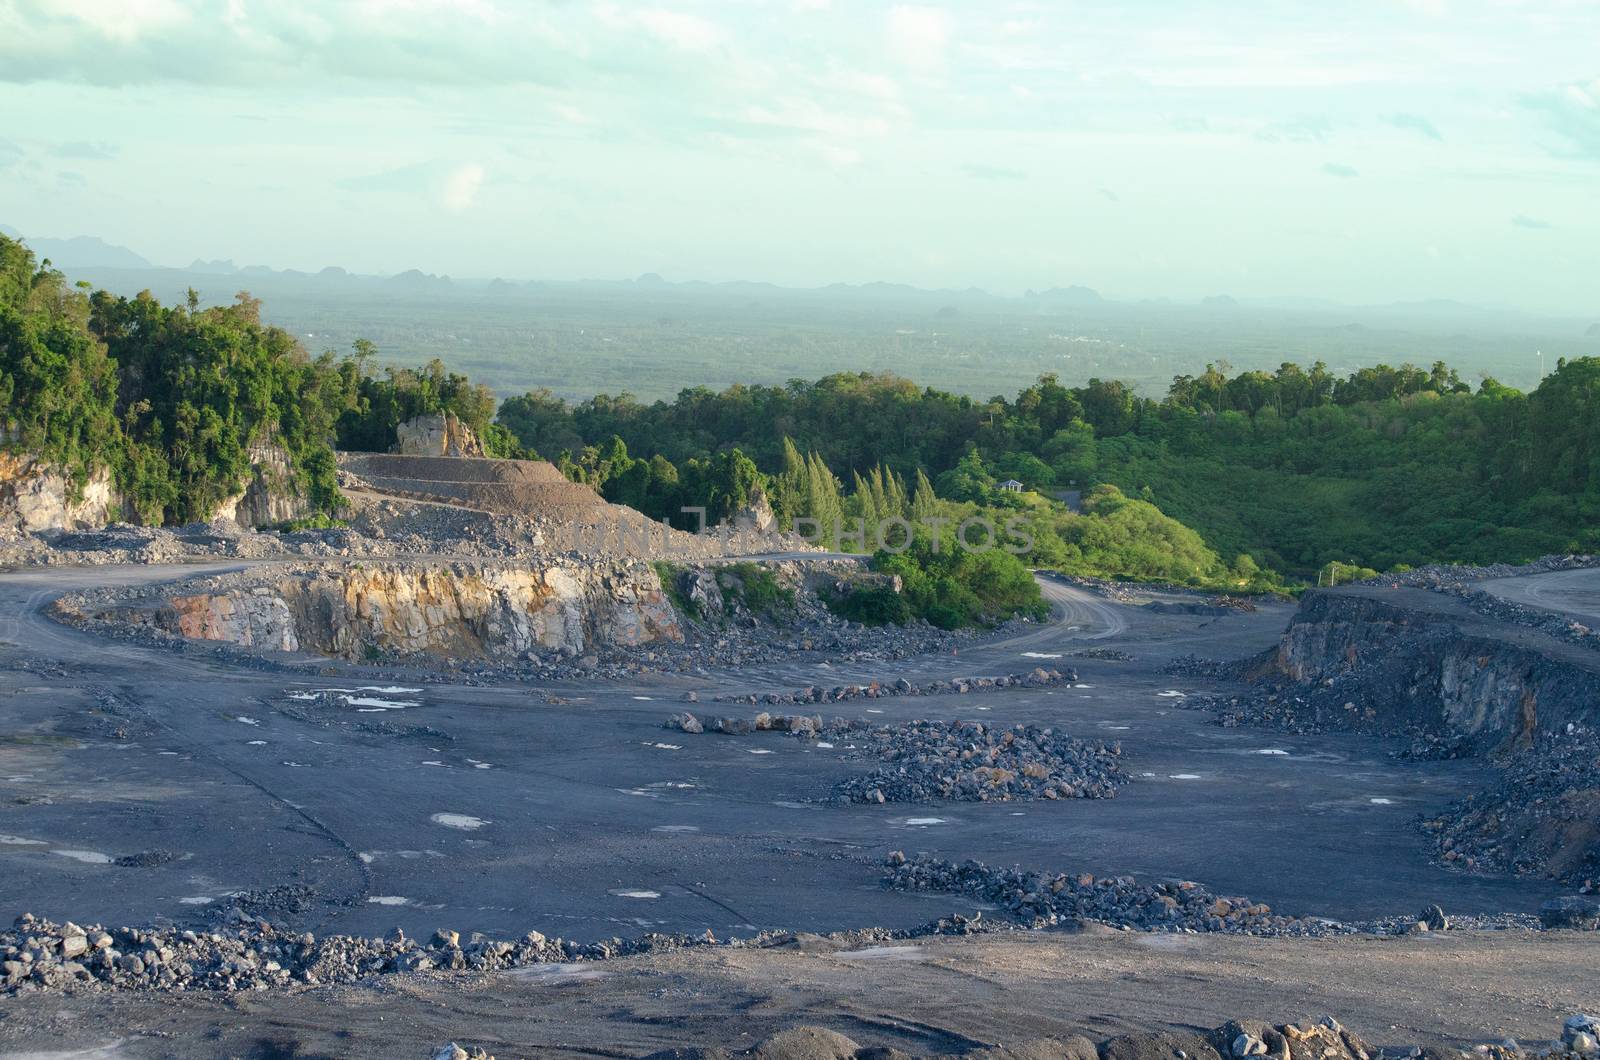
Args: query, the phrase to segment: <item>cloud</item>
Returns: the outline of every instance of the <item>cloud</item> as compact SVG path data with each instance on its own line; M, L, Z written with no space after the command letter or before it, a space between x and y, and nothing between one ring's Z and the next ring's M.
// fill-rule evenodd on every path
M8 140L0 137L0 170L9 169L24 159L25 154L19 146Z
M945 12L936 8L901 5L891 8L887 15L888 50L891 57L902 64L913 69L925 71L935 69L943 65L949 38L949 19Z
M1357 178L1360 172L1354 167L1340 163L1328 162L1321 167L1321 172L1327 175L1343 179Z
M484 167L475 163L467 163L457 167L450 172L445 179L441 199L444 208L453 213L460 213L472 207L485 177Z
M724 42L726 35L719 25L699 16L673 10L657 9L635 10L604 5L596 10L603 21L616 26L634 26L668 46L687 52L702 52L712 50Z
M115 159L120 153L120 147L112 143L101 141L68 141L56 145L52 152L56 157L69 159L103 161Z
M582 66L587 43L571 30L548 22L544 5L502 9L488 0L374 0L314 7L247 0L0 0L0 82L75 82L107 87L169 83L251 86L313 82L405 84L549 84ZM665 12L644 12L639 16L656 36L695 40L696 27Z
M1395 128L1413 133L1438 142L1443 142L1443 137L1432 123L1427 119L1419 115L1404 113L1395 113L1385 117L1384 121Z
M1097 190L1100 196L1113 203L1120 202L1120 196L1114 191L1109 188L1102 187Z
M1572 82L1559 86L1556 90L1524 96L1522 100L1524 106L1542 114L1550 127L1566 140L1565 148L1551 152L1563 156L1600 161L1600 76L1588 82Z
M1511 224L1515 227L1531 230L1548 230L1553 227L1549 222L1520 213L1511 219Z
M976 163L961 166L961 171L966 175L975 179L1009 181L1026 180L1027 174L1023 171L1012 168Z
M1306 115L1292 119L1271 124L1257 134L1257 138L1270 142L1317 143L1325 142L1333 130L1333 123L1324 115Z

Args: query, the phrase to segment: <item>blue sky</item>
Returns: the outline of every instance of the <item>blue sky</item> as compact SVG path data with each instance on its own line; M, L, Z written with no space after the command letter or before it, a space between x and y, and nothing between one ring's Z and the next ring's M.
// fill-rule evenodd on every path
M309 270L336 263L361 272L425 271L518 278L623 277L654 269L673 279L761 279L795 285L882 280L1007 291L1081 283L1118 297L1313 295L1358 302L1443 297L1580 315L1600 313L1600 7L1591 0L1355 0L1331 6L1278 0L900 4L819 0L654 5L494 0L361 0L347 4L252 0L0 0L0 220L36 236L101 235L167 265L214 257Z

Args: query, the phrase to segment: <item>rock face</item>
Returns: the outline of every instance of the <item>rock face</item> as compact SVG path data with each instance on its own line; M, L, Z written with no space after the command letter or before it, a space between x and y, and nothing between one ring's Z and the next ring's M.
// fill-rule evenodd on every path
M321 566L244 580L234 576L206 579L203 587L179 585L163 598L101 616L159 628L189 638L358 659L372 654L448 656L454 658L512 658L526 653L580 655L599 646L632 646L683 637L674 612L653 570L646 564L559 562L533 566L470 563L428 564L391 562L374 564Z
M275 442L251 446L248 451L251 467L250 479L242 493L222 502L214 518L229 518L246 527L269 526L304 517L310 512L309 502L295 487L289 454Z
M748 504L733 516L733 524L736 530L749 533L765 533L774 529L777 524L776 516L764 492L758 486L751 494Z
M108 469L102 468L95 472L76 494L70 476L58 466L46 463L28 454L0 451L0 534L34 533L48 530L97 528L122 517L123 503L114 486Z
M397 442L391 451L395 454L417 456L482 457L487 455L475 433L451 412L418 416L397 426Z
M1570 723L1593 723L1600 703L1600 666L1587 668L1558 653L1463 626L1448 615L1404 608L1376 598L1333 592L1307 593L1270 662L1270 669L1304 689L1304 710L1315 714L1317 725L1396 733L1421 732L1451 740L1467 753L1486 753L1526 743L1542 732L1562 731Z

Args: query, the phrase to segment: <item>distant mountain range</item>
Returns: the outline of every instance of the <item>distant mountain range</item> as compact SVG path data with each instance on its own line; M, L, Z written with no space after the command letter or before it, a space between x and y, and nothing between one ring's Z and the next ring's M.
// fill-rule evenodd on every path
M13 238L25 238L29 246L40 259L48 259L59 268L103 267L108 268L143 269L155 267L151 262L128 248L108 243L96 237L84 236L60 239L25 237L10 226L0 225L0 231Z
M129 285L139 272L156 274L140 282L168 286L186 277L229 276L266 284L286 282L298 285L352 285L400 294L446 295L455 292L503 295L575 287L609 289L668 294L672 292L736 294L755 298L784 296L941 303L937 308L945 315L955 314L957 304L977 305L984 302L1017 302L974 287L962 289L924 289L905 284L880 281L857 284L836 283L814 288L790 288L763 281L670 281L653 271L628 280L587 279L576 281L510 281L503 278L458 280L413 268L388 277L354 274L338 266L329 266L315 273L257 265L239 266L230 259L195 260L185 268L159 267L131 249L95 237L49 238L23 237L16 229L0 223L0 232L14 238L24 238L37 255L64 270L118 270L113 275L85 277L114 289ZM1186 304L1212 310L1274 310L1413 319L1470 321L1522 316L1517 310L1479 306L1448 299L1421 300L1356 306L1316 297L1239 298L1219 293L1189 303L1163 298L1117 303L1083 284L1026 291L1019 300L1042 313L1106 310L1143 306L1180 308ZM1582 331L1585 338L1600 338L1600 322Z

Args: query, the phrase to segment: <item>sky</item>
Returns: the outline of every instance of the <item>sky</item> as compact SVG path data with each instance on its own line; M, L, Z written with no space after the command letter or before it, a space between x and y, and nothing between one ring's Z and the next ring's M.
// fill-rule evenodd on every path
M1591 0L1160 0L908 3L814 0L641 4L576 0L0 0L0 221L37 237L99 236L168 266L215 258L311 270L332 264L371 274L415 268L462 277L746 279L801 286L879 280L1003 292L1083 283L1111 297L1312 296L1357 303L1436 298L1588 317L1600 308L1600 5Z

